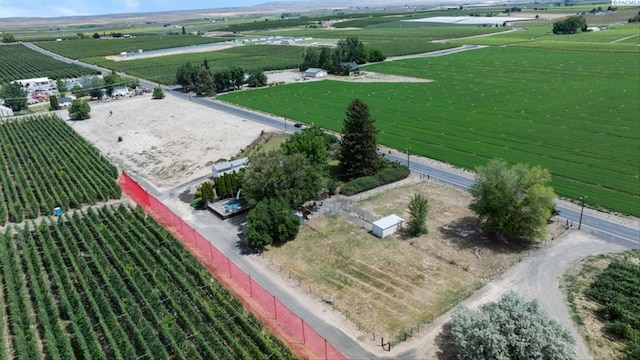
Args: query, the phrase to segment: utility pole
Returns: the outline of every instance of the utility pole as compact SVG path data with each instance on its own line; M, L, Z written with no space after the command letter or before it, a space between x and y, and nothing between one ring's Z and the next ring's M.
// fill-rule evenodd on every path
M582 216L583 218L584 203L585 199L589 197L587 196L583 196L581 197L582 203L581 212L580 214L578 230L582 229L581 228Z
M406 148L407 156L407 167L410 168L410 149L412 148L408 147Z

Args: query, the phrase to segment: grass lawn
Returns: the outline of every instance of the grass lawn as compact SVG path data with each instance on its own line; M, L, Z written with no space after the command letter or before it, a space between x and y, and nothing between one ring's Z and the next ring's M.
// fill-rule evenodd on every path
M637 53L585 53L517 48L490 47L443 57L415 59L382 63L365 67L371 71L432 79L432 83L362 83L329 81L301 83L222 95L220 99L274 114L286 113L292 120L312 124L340 132L348 103L354 98L359 98L369 105L379 131L379 143L398 149L411 148L411 152L470 169L486 164L491 158L502 158L512 163L521 162L548 168L553 174L553 186L559 195L575 199L587 194L589 204L636 216L640 215L640 78Z

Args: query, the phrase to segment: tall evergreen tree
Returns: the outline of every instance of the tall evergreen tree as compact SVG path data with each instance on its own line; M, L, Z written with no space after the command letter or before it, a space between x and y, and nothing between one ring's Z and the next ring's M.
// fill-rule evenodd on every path
M358 99L354 99L349 105L346 114L343 125L341 146L339 156L346 178L351 179L363 176L367 176L375 174L379 169L382 163L380 157L377 153L377 140L376 135L378 131L374 126L375 119L370 116L369 109L365 103Z

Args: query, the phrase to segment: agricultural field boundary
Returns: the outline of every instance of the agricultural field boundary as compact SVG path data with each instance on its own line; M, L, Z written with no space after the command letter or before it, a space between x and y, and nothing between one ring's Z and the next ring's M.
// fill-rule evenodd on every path
M155 197L151 195L123 171L119 183L122 189L133 201L139 205L157 221L164 226L191 251L194 256L235 295L272 331L284 342L289 346L296 355L304 358L325 359L347 359L344 355L275 297L254 280L200 234Z

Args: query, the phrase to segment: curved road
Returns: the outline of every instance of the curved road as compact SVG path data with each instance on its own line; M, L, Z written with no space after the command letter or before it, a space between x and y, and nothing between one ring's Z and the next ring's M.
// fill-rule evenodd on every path
M514 289L529 297L539 299L542 306L551 316L572 329L576 333L558 287L558 280L567 265L578 258L599 253L640 248L640 230L584 213L581 226L598 237L575 237L570 234L563 240L537 251L511 269L500 278L491 282L463 303L472 306L496 298L505 290ZM317 308L308 308L273 278L271 274L259 268L254 262L243 255L242 244L237 238L235 226L225 222L214 222L208 214L182 211L183 218L198 230L252 277L280 299L287 306L348 357L354 359L383 357L406 358L437 358L437 348L434 344L434 339L448 316L441 317L428 327L419 344L407 344L406 348L400 345L395 355L383 352L372 354L338 328L324 321ZM196 97L173 91L172 95L253 121L288 131L299 131L292 122L282 118L242 108L217 101ZM412 171L432 177L464 189L468 188L473 182L471 178L421 163L414 157L409 164ZM66 62L87 66L104 73L110 70L88 65L51 53L26 42L29 47ZM574 209L557 205L561 217L578 224L580 213ZM169 191L159 196L178 214L182 212L174 202L176 195ZM577 354L580 359L590 357L582 339L578 337ZM391 159L406 163L406 157L384 155ZM154 83L141 80L141 86L156 87Z

